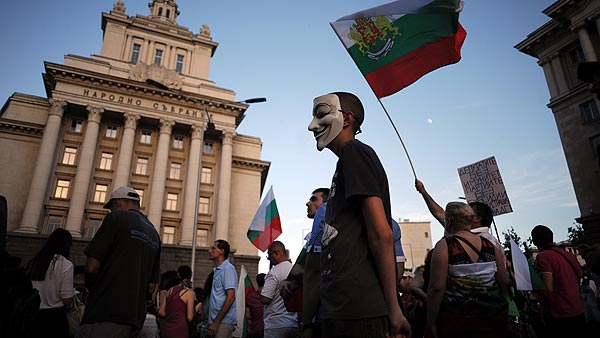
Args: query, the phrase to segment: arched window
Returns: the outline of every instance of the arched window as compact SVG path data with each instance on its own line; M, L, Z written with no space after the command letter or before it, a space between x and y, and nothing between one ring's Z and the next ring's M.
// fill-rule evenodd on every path
M166 17L169 18L170 16L170 9L167 9L166 12Z
M163 8L162 7L158 9L158 16L161 16L162 14Z

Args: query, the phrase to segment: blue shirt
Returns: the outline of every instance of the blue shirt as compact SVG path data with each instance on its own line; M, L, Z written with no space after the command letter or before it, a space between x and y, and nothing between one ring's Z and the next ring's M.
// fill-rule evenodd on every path
M406 260L403 250L401 242L401 230L398 223L393 219L392 220L392 226L394 241L394 247L396 259L396 262L405 262Z
M218 313L221 309L226 299L226 290L233 289L235 295L237 288L237 273L234 266L226 259L218 266L214 268L213 286L211 291L208 323L212 325ZM221 321L222 323L235 325L237 324L236 313L236 304L235 299L230 308Z
M321 252L322 244L323 227L325 219L326 210L327 202L325 202L318 208L314 216L311 234L307 244L307 252L314 252L319 253Z

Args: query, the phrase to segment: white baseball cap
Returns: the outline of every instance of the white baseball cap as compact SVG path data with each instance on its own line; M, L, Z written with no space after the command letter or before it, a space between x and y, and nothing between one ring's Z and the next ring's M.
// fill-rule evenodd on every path
M111 208L112 201L115 199L128 199L136 201L140 201L140 197L138 193L132 188L124 186L121 186L113 191L111 194L110 199L104 206L104 208L109 209Z

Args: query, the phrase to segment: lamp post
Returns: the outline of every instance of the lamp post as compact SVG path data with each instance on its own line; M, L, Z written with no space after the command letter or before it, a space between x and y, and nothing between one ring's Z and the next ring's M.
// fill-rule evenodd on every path
M200 136L199 140L200 144L197 177L196 176L197 182L193 222L191 265L192 275L190 279L193 285L195 265L197 235L198 215L202 167L202 163L204 139L204 133L207 129L214 130L215 127L211 120L211 116L208 112L208 107L218 104L237 103L248 104L265 102L267 98L253 98L240 101L220 101L205 103L186 95L180 91L169 87L161 83L151 79L147 79L146 83L165 91L171 92L181 96L195 103L203 106L200 119Z

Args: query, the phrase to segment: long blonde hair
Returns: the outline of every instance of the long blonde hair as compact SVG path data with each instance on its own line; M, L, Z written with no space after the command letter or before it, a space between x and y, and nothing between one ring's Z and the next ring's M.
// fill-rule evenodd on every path
M448 232L453 233L460 230L470 230L471 228L474 216L474 213L470 206L465 203L461 202L450 202L446 205L445 212L445 220L446 228Z

